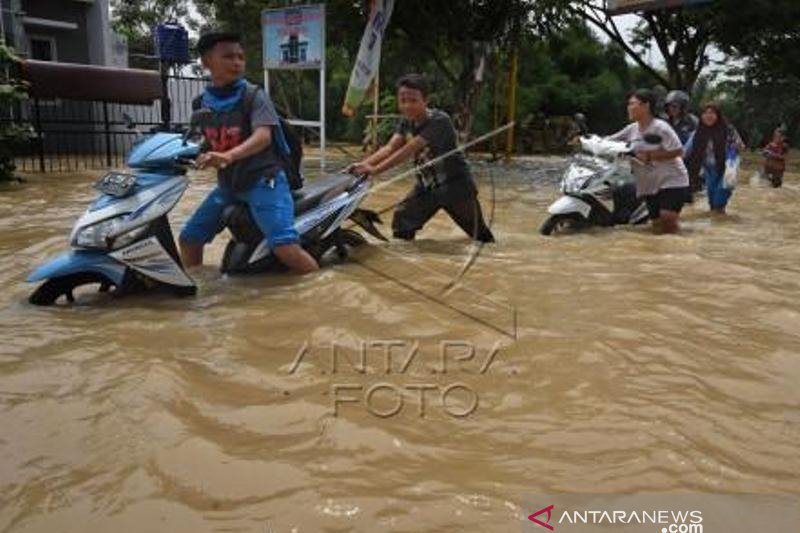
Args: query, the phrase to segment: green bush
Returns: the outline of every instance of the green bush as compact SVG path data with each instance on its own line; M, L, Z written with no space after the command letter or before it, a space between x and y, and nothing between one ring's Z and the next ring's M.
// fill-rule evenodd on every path
M19 104L27 99L26 84L18 77L20 61L11 48L0 43L0 111L1 115L0 120L0 181L7 181L15 178L14 173L16 169L14 158L16 150L31 138L31 129L29 125L11 119L14 110Z

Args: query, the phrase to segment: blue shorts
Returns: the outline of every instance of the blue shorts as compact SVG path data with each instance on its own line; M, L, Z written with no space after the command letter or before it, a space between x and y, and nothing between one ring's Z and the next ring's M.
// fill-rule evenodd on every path
M271 249L279 246L299 243L299 236L294 227L294 203L285 174L281 171L273 180L261 179L248 190L240 193L235 193L228 189L218 186L212 190L187 222L180 235L180 241L190 244L205 244L210 243L220 229L223 210L232 203L241 202L247 205L255 222L266 238Z

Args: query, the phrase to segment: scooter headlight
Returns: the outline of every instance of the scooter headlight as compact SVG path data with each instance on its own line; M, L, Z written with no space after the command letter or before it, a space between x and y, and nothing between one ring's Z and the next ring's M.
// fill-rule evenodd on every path
M562 192L566 194L575 194L580 192L594 179L601 176L605 171L604 167L600 166L595 159L583 156L576 156L566 171L562 183Z
M600 174L599 172L585 171L583 172L572 175L568 175L563 181L562 186L562 191L567 194L574 193L578 193L584 189L588 182Z
M109 244L107 237L116 232L128 222L128 215L120 215L85 227L78 231L73 242L74 246L86 248L115 249L123 247L131 243L143 234L147 229L147 225L140 226L120 235Z
M111 248L115 250L125 247L139 239L146 233L149 225L145 224L120 235L113 241Z

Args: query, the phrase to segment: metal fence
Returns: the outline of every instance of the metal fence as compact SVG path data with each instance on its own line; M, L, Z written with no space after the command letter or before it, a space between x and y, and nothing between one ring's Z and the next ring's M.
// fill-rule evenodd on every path
M145 133L152 128L161 124L161 102L150 105L133 105L108 102L91 102L60 99L50 100L30 99L21 105L10 115L4 114L0 119L29 123L35 132L32 141L22 148L16 158L17 169L24 172L66 172L84 169L97 169L119 167L123 166L129 152L139 133L126 127L125 114L133 118L138 130ZM178 126L188 125L191 113L191 101L203 91L206 81L200 77L170 76L167 87L171 105L171 122Z

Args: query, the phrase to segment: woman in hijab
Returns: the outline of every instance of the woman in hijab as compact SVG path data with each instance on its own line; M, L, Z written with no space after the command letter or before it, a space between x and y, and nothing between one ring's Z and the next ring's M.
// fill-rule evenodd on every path
M701 170L704 175L709 205L712 212L724 215L733 190L725 187L724 179L728 147L731 146L740 151L744 149L744 145L739 135L733 127L727 122L718 105L710 103L704 106L698 128L687 143L685 159L690 177L690 182L699 179Z

